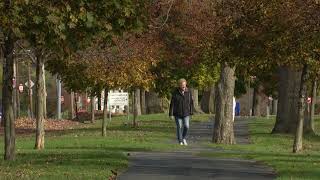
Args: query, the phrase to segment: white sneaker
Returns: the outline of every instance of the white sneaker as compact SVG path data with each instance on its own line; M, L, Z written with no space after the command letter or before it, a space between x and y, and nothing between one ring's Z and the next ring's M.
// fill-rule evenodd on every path
M184 145L184 143L182 142L180 142L180 145Z
M186 139L183 139L183 144L187 146L188 145Z

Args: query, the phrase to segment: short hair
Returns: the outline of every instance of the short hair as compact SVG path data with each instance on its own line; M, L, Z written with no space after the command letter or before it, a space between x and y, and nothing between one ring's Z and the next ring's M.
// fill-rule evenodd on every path
M185 82L186 83L187 83L186 79L182 78L178 80L178 85L180 85Z

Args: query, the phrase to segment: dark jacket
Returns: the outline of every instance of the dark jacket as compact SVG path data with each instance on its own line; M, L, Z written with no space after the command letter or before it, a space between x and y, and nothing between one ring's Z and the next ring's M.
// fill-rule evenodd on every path
M172 94L171 102L170 103L169 116L182 117L193 115L193 98L191 93L192 92L187 89L183 95L179 89L176 89Z

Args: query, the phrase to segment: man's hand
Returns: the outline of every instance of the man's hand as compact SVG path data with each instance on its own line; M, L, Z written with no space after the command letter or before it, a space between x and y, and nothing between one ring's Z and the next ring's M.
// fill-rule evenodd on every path
M174 116L170 116L170 119L173 120L174 120Z

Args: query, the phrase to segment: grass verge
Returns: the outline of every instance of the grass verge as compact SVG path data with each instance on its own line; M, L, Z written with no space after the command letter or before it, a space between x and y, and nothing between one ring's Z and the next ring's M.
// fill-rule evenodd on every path
M39 151L33 149L35 140L34 134L29 134L17 135L16 146L17 157L15 161L11 162L6 162L0 159L0 179L108 179L111 174L111 170L123 171L128 165L128 159L127 152L134 151L166 151L179 147L169 142L175 137L175 124L164 114L157 114L153 115L144 115L139 118L139 127L133 129L130 125L131 121L127 121L127 116L112 118L112 122L109 122L106 137L101 137L101 121L99 120L92 124L83 124L71 130L57 131L47 132L45 140L45 150ZM3 157L3 135L0 138L0 156Z
M221 147L226 150L222 152L213 152L200 154L201 156L230 158L251 159L261 162L270 166L276 170L279 180L318 180L320 177L320 137L317 135L306 135L304 138L304 151L298 154L292 154L293 137L292 135L274 134L270 134L274 124L275 120L273 119L260 118L258 119L249 120L249 128L252 144L248 145L217 145L209 144L213 147ZM317 119L315 129L320 130L320 119Z

